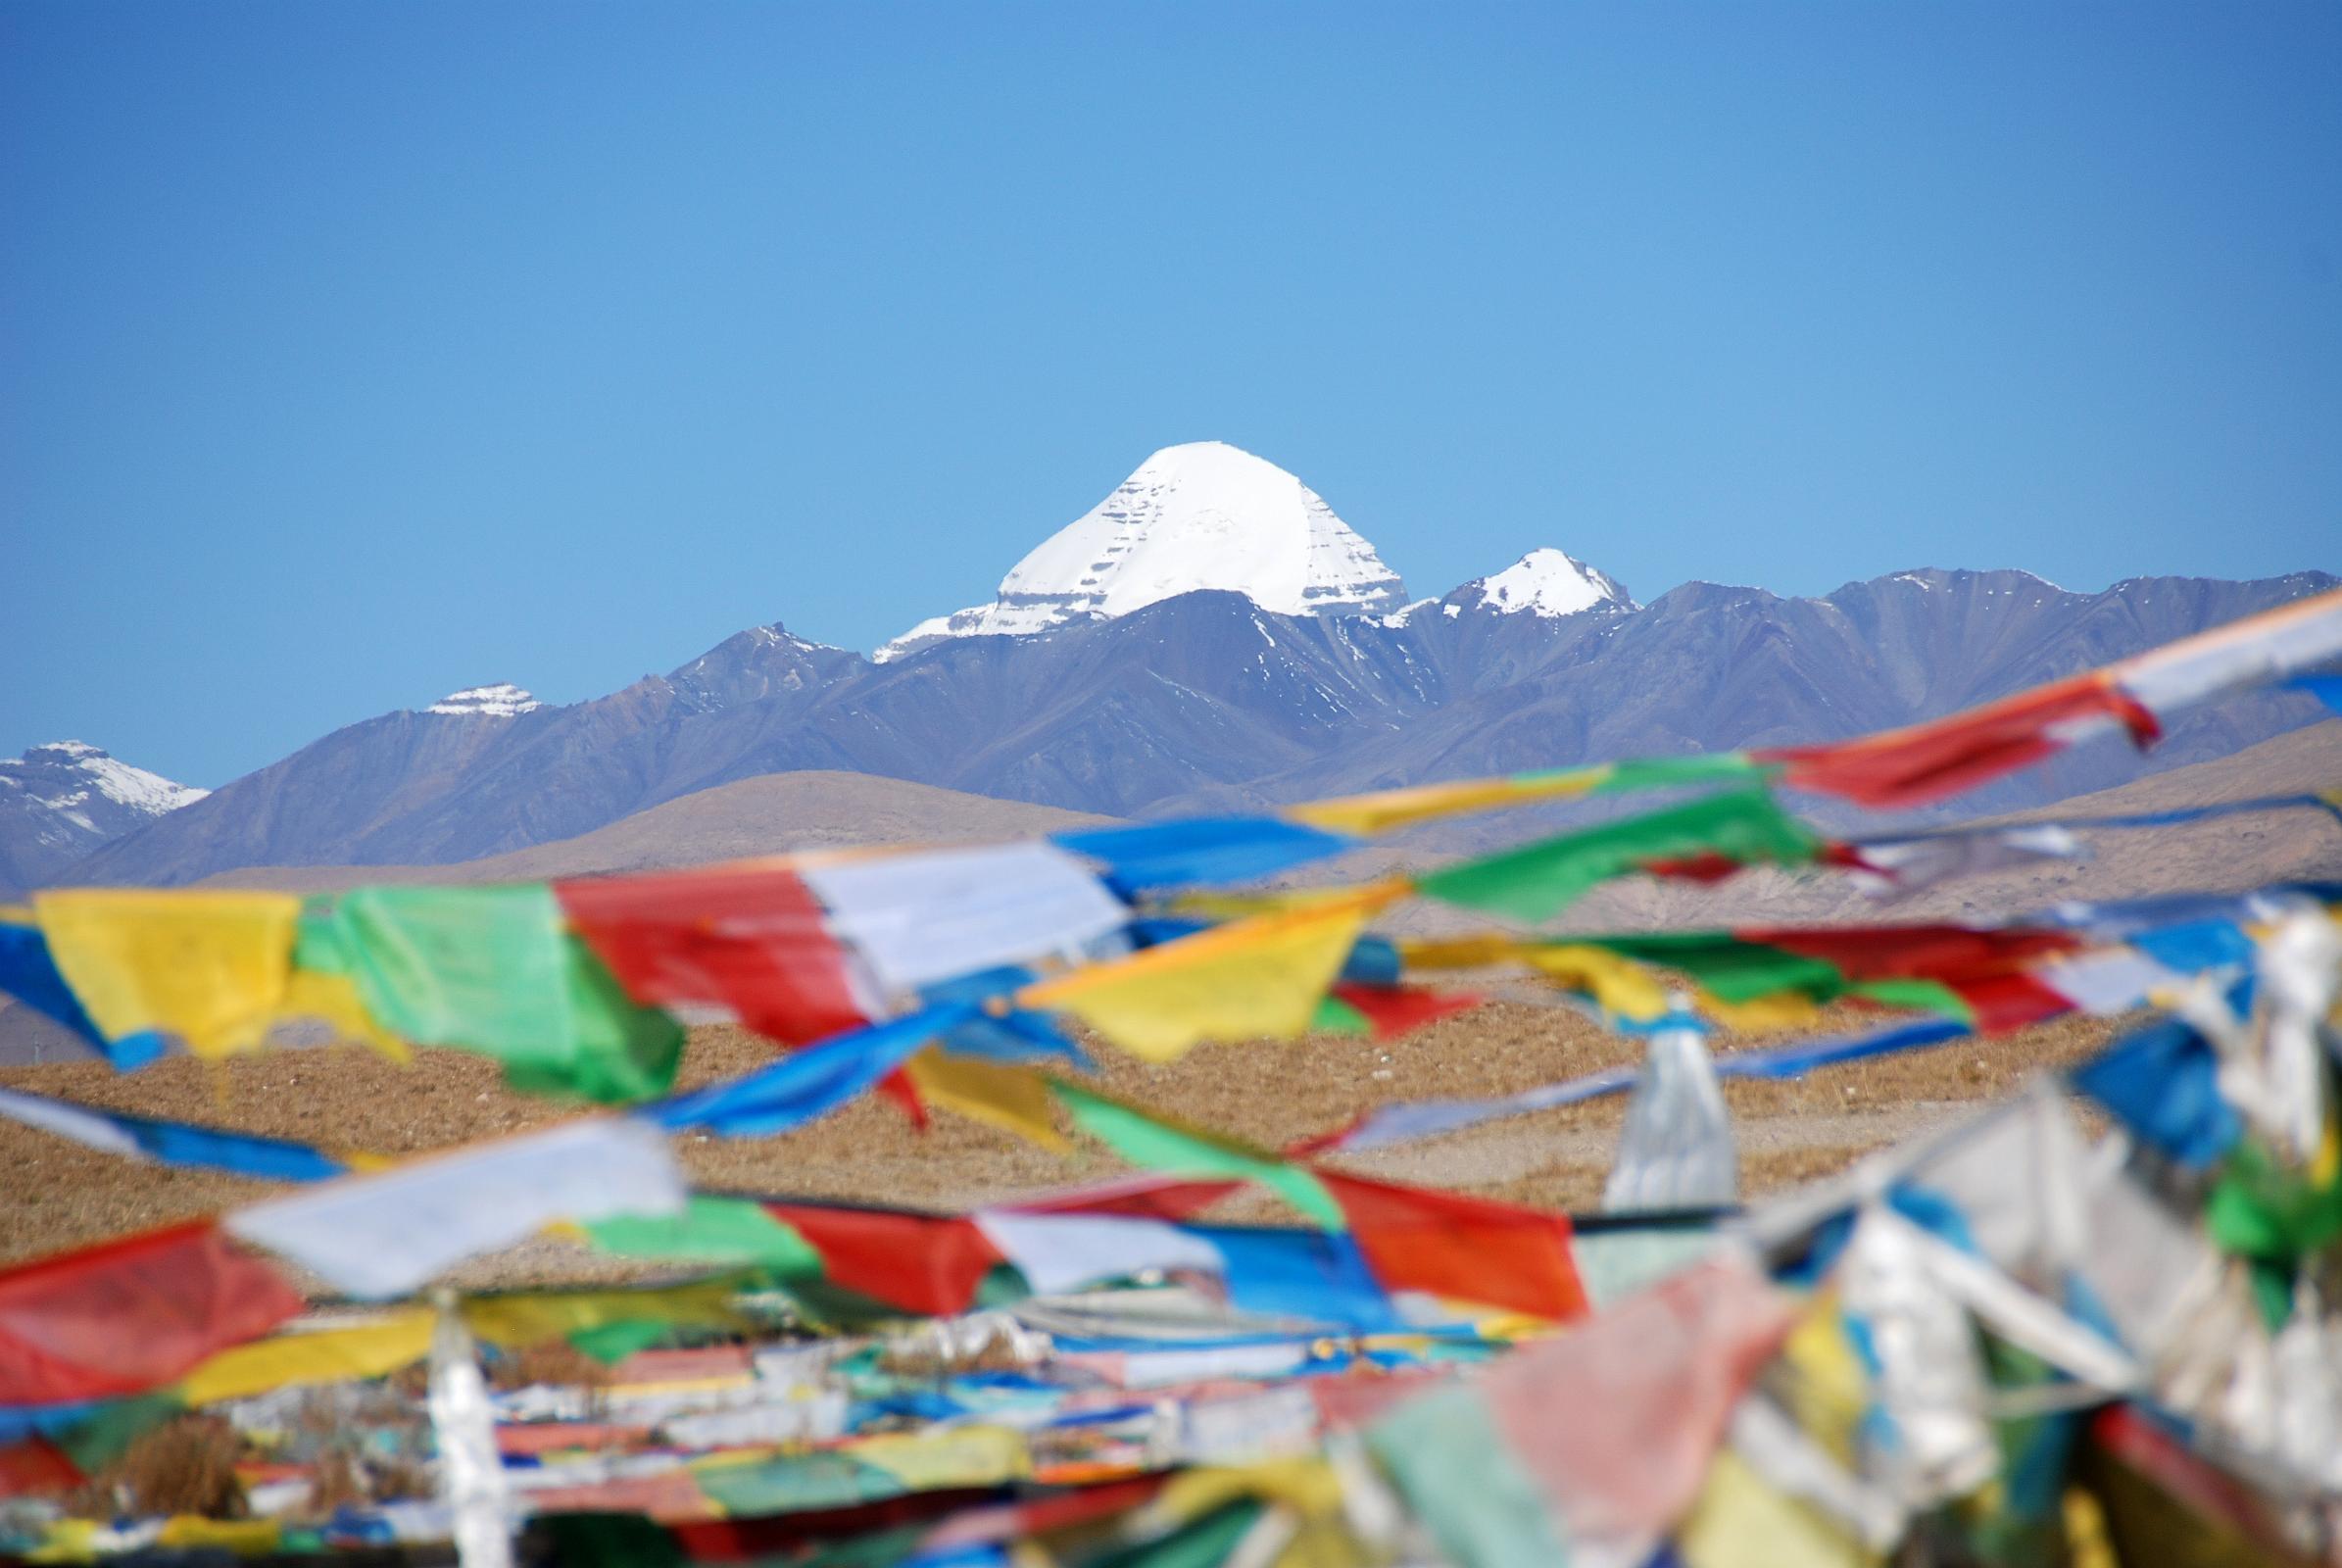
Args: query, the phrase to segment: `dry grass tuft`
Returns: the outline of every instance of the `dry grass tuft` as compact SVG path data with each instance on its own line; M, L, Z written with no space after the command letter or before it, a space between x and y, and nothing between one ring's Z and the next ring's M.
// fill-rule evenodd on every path
M70 1504L74 1514L103 1518L125 1514L160 1515L192 1514L224 1519L245 1517L249 1508L234 1467L243 1450L241 1441L229 1422L216 1416L185 1413L137 1438L116 1461L101 1471Z
M554 1340L496 1356L489 1364L489 1380L496 1391L510 1392L537 1385L578 1387L596 1391L608 1388L611 1381L610 1368L562 1340Z

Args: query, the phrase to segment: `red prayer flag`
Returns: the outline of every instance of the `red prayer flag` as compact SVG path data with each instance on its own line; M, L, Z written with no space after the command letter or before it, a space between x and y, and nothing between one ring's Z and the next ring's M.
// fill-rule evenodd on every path
M972 1221L959 1217L767 1201L766 1210L795 1229L821 1254L827 1281L907 1311L940 1316L967 1311L986 1273L1005 1260Z
M558 881L553 886L573 927L636 1002L650 1006L723 1006L759 1033L788 1045L808 1044L869 1021L851 982L845 950L826 928L819 904L799 877L784 868L670 872Z
M143 1393L172 1382L216 1351L258 1338L304 1310L305 1300L269 1264L236 1248L209 1219L54 1255L0 1274L0 1405L62 1403Z
M52 1494L71 1491L82 1485L86 1478L72 1460L41 1437L36 1436L21 1442L0 1446L0 1499Z
M1752 927L1732 931L1737 940L1768 946L1830 963L1855 982L1895 978L1933 979L1952 985L1965 978L1992 976L2015 971L2033 959L2076 951L2085 944L2074 934L2063 931L2019 928L1983 929L1945 924L1840 928Z
M1358 1011L1367 1021L1376 1040L1392 1038L1480 1005L1482 999L1475 995L1439 993L1412 987L1391 987L1344 983L1333 986L1333 995Z
M2119 720L2141 746L2158 738L2161 729L2152 713L2119 687L2108 672L2079 675L1940 719L1841 743L1755 752L1754 760L1784 765L1783 781L1790 786L1837 796L1875 808L1925 805L2051 756L2066 744L2059 728L2082 719L2109 717Z
M1374 1275L1387 1290L1414 1290L1555 1319L1582 1317L1588 1307L1571 1251L1572 1226L1568 1217L1476 1198L1383 1183L1321 1169L1318 1173L1342 1208Z
M1074 1213L1155 1219L1175 1223L1191 1221L1204 1210L1245 1184L1233 1180L1186 1179L1144 1173L1099 1184L1052 1192L996 1205L1022 1213Z

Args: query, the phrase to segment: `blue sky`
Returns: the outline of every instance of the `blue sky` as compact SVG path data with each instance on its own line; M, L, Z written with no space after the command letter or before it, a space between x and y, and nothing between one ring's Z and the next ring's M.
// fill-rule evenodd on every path
M1557 544L1650 596L1695 576L1808 594L1907 565L2025 566L2078 589L2144 572L2261 575L2342 561L2342 7L2254 6L1304 5L133 4L0 0L0 754L71 734L187 781L218 784L345 723L494 678L565 702L607 692L762 620L863 649L921 617L984 599L1006 566L1164 443L1219 437L1298 472L1428 594Z

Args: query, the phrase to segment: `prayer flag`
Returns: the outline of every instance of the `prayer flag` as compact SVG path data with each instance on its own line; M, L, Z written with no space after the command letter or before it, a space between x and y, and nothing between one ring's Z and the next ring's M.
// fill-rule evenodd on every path
M211 1221L198 1221L51 1256L0 1272L0 1405L59 1403L138 1394L170 1383L219 1349L264 1334L303 1310L303 1299L272 1267L235 1248Z
M275 1018L285 992L301 901L290 895L268 893L75 889L35 894L33 904L52 960L102 1038L118 1047L142 1034L176 1036L196 1054L215 1056L258 1049Z
M559 900L544 884L467 888L367 887L341 896L330 914L335 933L350 962L351 976L369 1012L408 1039L491 1054L505 1063L509 1082L523 1091L575 1093L602 1102L639 1101L671 1083L682 1046L682 1031L669 1016L633 1004L587 947L566 929Z
M380 1298L412 1291L462 1259L520 1240L555 1219L591 1220L623 1213L660 1214L681 1211L689 1194L660 1130L626 1117L596 1117L417 1159L375 1174L343 1179L244 1208L226 1218L228 1230L248 1241L288 1256L351 1295Z
M1290 1038L1305 1032L1372 910L1397 894L1377 888L1326 906L1251 917L1163 944L1119 960L1088 967L1027 988L1019 1003L1074 1013L1125 1050L1151 1061L1171 1060L1203 1039Z

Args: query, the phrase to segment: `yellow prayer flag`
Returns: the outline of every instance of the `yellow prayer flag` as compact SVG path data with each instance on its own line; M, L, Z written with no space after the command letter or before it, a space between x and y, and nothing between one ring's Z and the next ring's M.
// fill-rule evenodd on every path
M1688 1568L1764 1568L1792 1563L1813 1568L1874 1568L1882 1560L1846 1530L1812 1507L1773 1490L1729 1446L1716 1452L1697 1502L1676 1534L1676 1553Z
M404 1064L412 1060L412 1049L404 1039L382 1028L366 1010L350 976L296 968L290 973L278 1013L279 1020L311 1019L329 1027L338 1039L362 1042L392 1061Z
M429 1351L434 1314L429 1308L409 1308L355 1328L283 1334L220 1352L198 1365L179 1385L179 1396L192 1407L283 1388L383 1376L423 1357Z
M1326 800L1285 808L1285 815L1318 829L1369 836L1438 817L1559 799L1572 799L1591 792L1612 770L1604 765L1545 774L1412 786Z
M1325 906L1253 917L1170 942L1114 962L1087 967L1025 989L1019 1004L1069 1011L1135 1055L1154 1062L1171 1060L1204 1039L1293 1038L1306 1032L1324 996L1373 911L1403 894L1405 884L1381 884Z
M853 1458L892 1474L909 1490L918 1492L992 1485L1028 1478L1032 1462L1023 1433L1001 1426L972 1425L962 1427L878 1436L855 1443L843 1449Z
M261 1556L276 1553L282 1545L282 1527L277 1519L217 1520L201 1516L182 1514L168 1519L157 1536L156 1545L172 1550L194 1550L204 1548L223 1548L239 1556Z
M1071 1146L1051 1120L1051 1100L1045 1077L1027 1068L944 1053L930 1046L911 1057L904 1068L921 1100L1014 1134L1051 1152L1062 1152Z
M1856 1458L1856 1433L1866 1414L1870 1397L1867 1376L1848 1330L1835 1291L1827 1291L1813 1298L1785 1340L1779 1356L1765 1375L1765 1384L1796 1425L1841 1464L1852 1468Z
M1754 1032L1805 1025L1820 1017L1821 1005L1803 992L1785 990L1739 1001L1727 1001L1704 987L1697 989L1698 1009L1730 1029Z
M1589 996L1612 1014L1640 1022L1663 1017L1669 1009L1668 991L1658 978L1640 964L1603 948L1572 944L1553 945L1525 943L1519 952L1529 964L1557 984Z
M1152 1510L1171 1523L1198 1518L1240 1498L1252 1497L1284 1505L1302 1517L1319 1517L1340 1512L1342 1505L1342 1484L1331 1462L1316 1454L1259 1461L1252 1464L1190 1469L1173 1475L1152 1503Z
M1196 891L1180 894L1166 906L1171 913L1214 920L1234 920L1264 914L1300 911L1341 903L1354 898L1359 890L1353 884L1332 887L1244 892Z
M301 900L291 895L261 892L172 892L77 890L34 893L34 908L53 960L95 1026L111 1042L150 1030L179 1036L196 1054L218 1056L258 1048L283 1003Z
M723 1329L743 1329L750 1326L733 1304L734 1289L730 1283L716 1279L659 1291L612 1290L543 1293L466 1298L461 1307L467 1327L480 1339L509 1348L522 1348L621 1322L652 1320Z
M1506 933L1484 933L1476 935L1447 938L1401 938L1396 944L1403 973L1424 969L1441 970L1474 969L1509 963L1519 959L1523 945L1520 939Z

